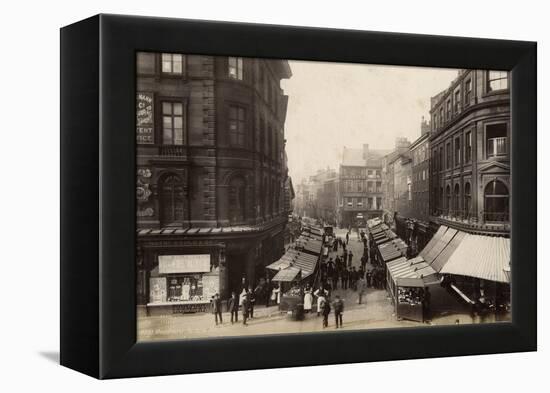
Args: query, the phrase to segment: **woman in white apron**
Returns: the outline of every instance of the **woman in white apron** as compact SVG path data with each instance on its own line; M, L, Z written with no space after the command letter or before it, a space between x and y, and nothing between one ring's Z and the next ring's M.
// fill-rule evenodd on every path
M312 290L308 285L305 290L304 295L304 310L307 314L308 313L312 310L313 296Z

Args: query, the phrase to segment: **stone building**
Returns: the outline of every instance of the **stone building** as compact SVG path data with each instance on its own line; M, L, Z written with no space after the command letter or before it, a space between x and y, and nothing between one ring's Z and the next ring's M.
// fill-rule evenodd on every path
M137 274L138 300L140 304L172 301L182 305L207 302L212 292L219 292L224 299L244 285L254 285L263 279L265 266L282 255L284 248L284 235L289 212L291 186L286 165L284 127L288 98L280 87L281 79L292 77L288 61L245 58L141 52L137 56Z
M509 277L510 273L510 146L510 107L509 74L505 71L473 70L462 70L448 88L431 99L431 132L429 139L431 154L430 189L430 203L431 221L437 229L436 235L444 234L441 238L442 244L448 244L432 263L436 269L460 296L479 303L499 305L509 303L510 295ZM424 258L432 259L429 252Z
M340 165L338 184L338 216L340 226L344 227L360 225L365 225L367 219L382 216L383 208L382 165L382 160L387 151L382 150L370 149L368 144L364 144L362 148L350 148L344 147L342 163Z
M410 145L410 153L412 161L412 204L409 217L414 220L414 226L411 235L415 250L422 249L427 243L431 234L429 228L429 222L430 212L429 201L430 153L429 143L430 129L429 122L423 118L421 124L421 135Z
M508 231L509 220L510 160L509 152L510 118L510 103L508 73L503 71L463 70L447 89L432 99L431 110L431 133L429 140L432 157L430 183L431 194L430 207L433 220L438 223L447 223L481 232L500 233Z

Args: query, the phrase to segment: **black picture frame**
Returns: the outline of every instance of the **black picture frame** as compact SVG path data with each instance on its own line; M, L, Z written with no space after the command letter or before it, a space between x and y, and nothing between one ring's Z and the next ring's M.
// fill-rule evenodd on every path
M528 351L537 349L536 283L536 43L528 42L248 24L112 15L98 15L61 29L61 364L97 378L110 378L345 363ZM135 53L139 50L376 64L508 70L512 73L511 99L512 107L512 170L514 174L512 189L512 323L373 330L328 333L316 333L136 343L135 239Z

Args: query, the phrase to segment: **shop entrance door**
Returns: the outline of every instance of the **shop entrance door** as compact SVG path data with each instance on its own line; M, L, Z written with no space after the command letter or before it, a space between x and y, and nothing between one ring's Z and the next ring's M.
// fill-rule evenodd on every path
M229 287L229 292L229 297L234 290L238 295L242 290L242 279L245 274L246 258L246 254L235 254L227 255L227 264Z

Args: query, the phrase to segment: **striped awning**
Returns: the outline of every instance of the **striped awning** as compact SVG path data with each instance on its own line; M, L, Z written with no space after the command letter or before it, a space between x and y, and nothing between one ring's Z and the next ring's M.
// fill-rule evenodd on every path
M417 257L408 260L404 258L397 259L388 263L387 267L390 274L395 283L399 286L424 286L439 283L439 280L437 276L437 272L424 261L422 257Z
M509 283L505 270L509 268L510 256L510 238L485 236L479 235L465 234L459 245L449 258L447 262L441 269L441 273L453 274L479 278L491 281Z

